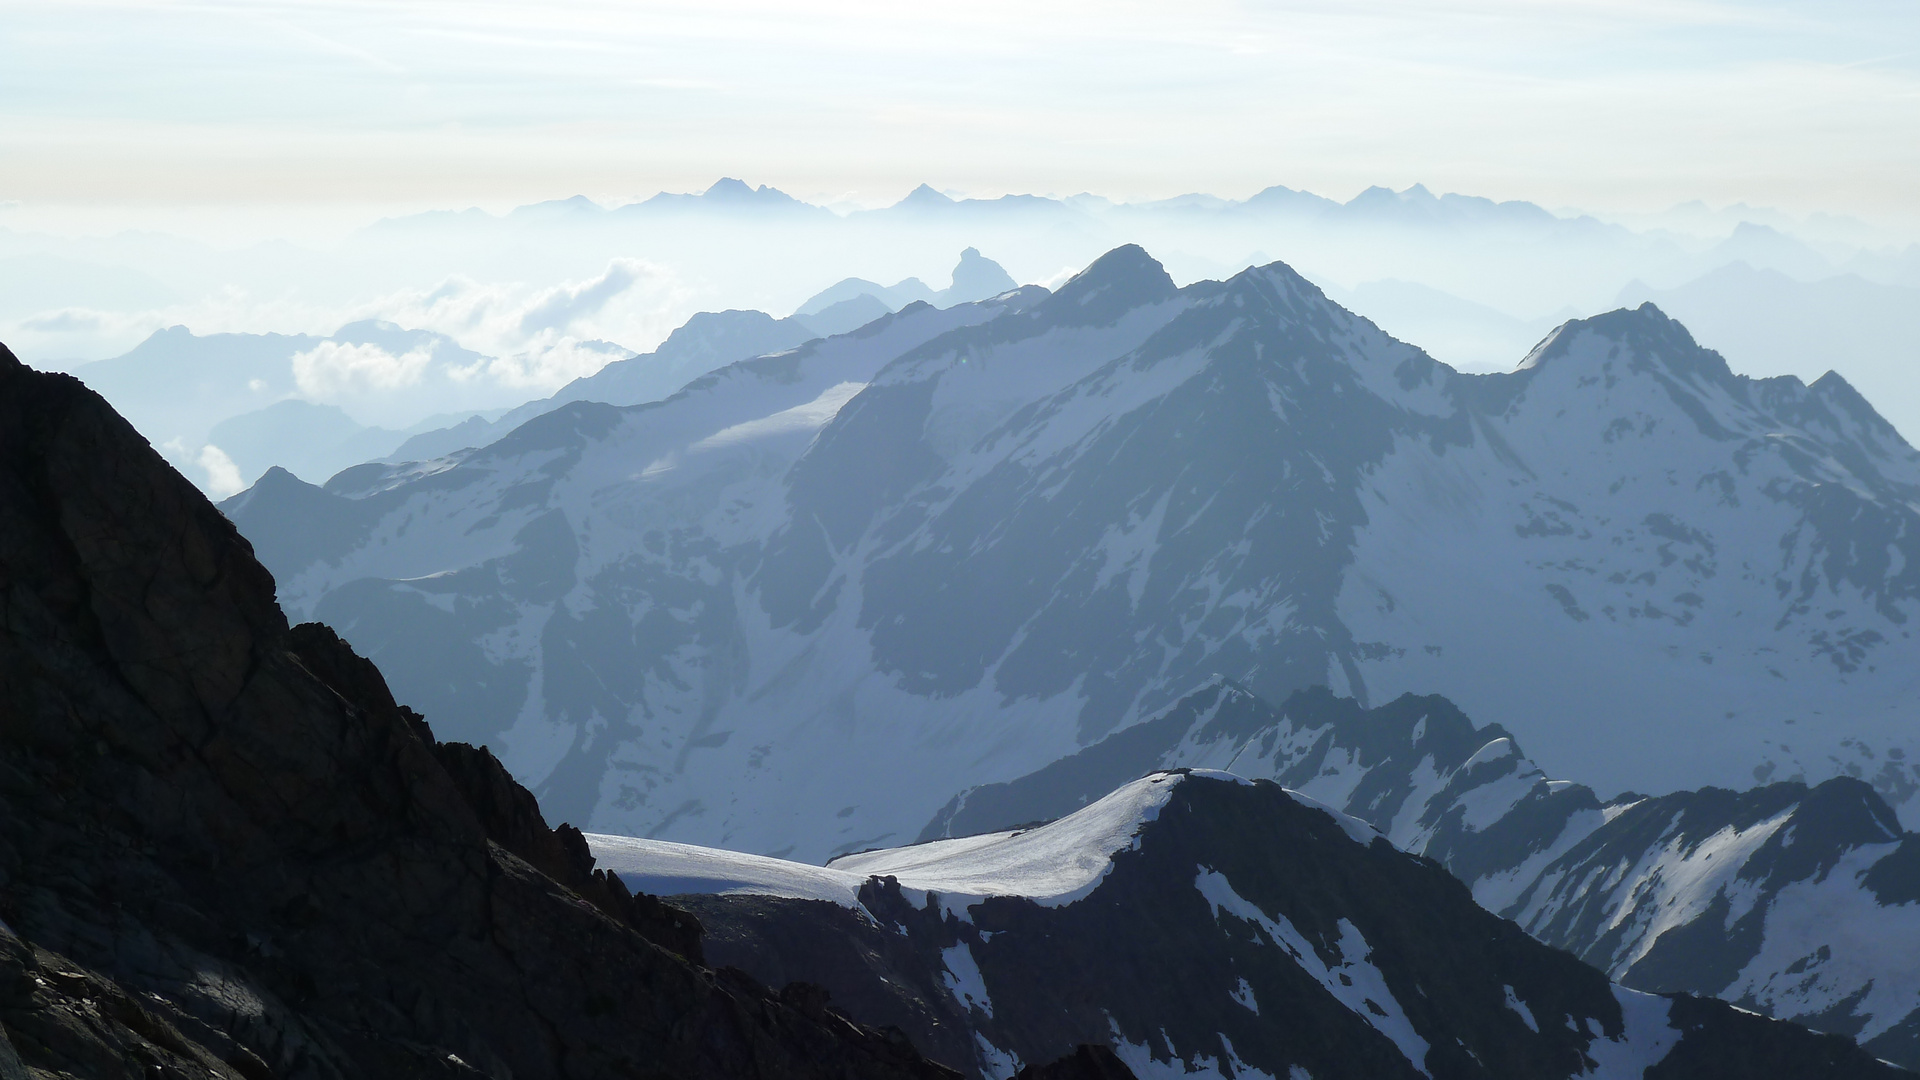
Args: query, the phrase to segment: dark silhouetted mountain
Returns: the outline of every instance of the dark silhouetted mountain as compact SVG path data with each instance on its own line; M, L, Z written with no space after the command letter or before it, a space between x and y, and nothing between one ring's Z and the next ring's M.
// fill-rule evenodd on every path
M419 715L394 703L378 671L322 625L290 627L273 599L273 581L229 522L77 379L31 372L0 347L0 722L0 1073L12 1077L338 1078L659 1076L896 1077L948 1075L903 1043L732 975L702 969L692 919L597 870L578 831L547 828L533 800L485 750L436 741Z

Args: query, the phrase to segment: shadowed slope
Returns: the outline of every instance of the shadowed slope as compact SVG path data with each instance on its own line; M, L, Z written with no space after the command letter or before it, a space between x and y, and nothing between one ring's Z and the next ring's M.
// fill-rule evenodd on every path
M103 1077L941 1076L909 1048L817 1009L799 1010L740 978L715 977L676 953L697 953L690 920L595 873L576 832L548 830L528 797L483 750L435 744L420 718L395 705L377 671L321 626L287 627L270 577L232 526L95 395L69 377L32 373L0 347L0 917L0 1076L18 1076L14 1054L34 1069Z

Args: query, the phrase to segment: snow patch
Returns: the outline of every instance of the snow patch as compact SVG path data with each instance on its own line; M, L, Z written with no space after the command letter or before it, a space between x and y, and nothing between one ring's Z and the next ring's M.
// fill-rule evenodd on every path
M1322 811L1332 817L1347 835L1356 842L1365 845L1371 844L1374 839L1380 838L1382 834L1367 823L1359 818L1336 809L1329 805L1292 789L1282 788L1288 795L1305 806Z
M1681 1033L1670 1025L1671 1002L1667 999L1613 985L1612 991L1622 1010L1624 1022L1622 1033L1618 1038L1595 1038L1585 1050L1594 1063L1593 1068L1576 1075L1603 1080L1624 1080L1643 1076L1646 1070L1662 1061L1678 1042Z
M1383 973L1369 961L1372 950L1356 926L1344 918L1335 923L1341 937L1334 949L1341 960L1330 968L1313 946L1284 916L1270 916L1257 906L1241 897L1224 875L1203 867L1196 875L1195 886L1217 914L1230 915L1258 926L1275 945L1286 950L1300 967L1347 1008L1389 1039L1418 1071L1430 1076L1424 1062L1430 1045L1416 1031L1386 983Z
M1529 1007L1518 997L1516 992L1511 985L1503 985L1507 1007L1518 1015L1528 1028L1536 1033L1540 1030L1536 1020Z
M850 400L866 387L867 383L846 381L827 388L811 401L779 411L767 416L733 425L693 443L688 452L722 448L757 439L819 429L829 423Z
M942 959L945 970L942 979L953 999L965 1010L978 1009L991 1019L993 1015L993 1006L982 975L968 945L963 942L942 951Z

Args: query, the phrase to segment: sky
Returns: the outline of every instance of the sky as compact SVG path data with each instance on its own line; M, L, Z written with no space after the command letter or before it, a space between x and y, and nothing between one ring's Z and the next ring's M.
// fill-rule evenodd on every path
M1237 198L1275 183L1344 198L1372 184L1428 187L1596 210L1651 210L1688 200L1753 203L1901 225L1920 221L1920 5L1907 0L1733 3L1722 0L1320 0L1269 3L1185 2L776 3L759 0L648 3L385 0L378 2L0 2L0 226L118 227L150 221L271 222L276 229L365 221L374 212L474 204L498 207L581 193L614 203L735 175L828 203L884 205L922 181L971 194L1096 192L1121 199L1204 191Z

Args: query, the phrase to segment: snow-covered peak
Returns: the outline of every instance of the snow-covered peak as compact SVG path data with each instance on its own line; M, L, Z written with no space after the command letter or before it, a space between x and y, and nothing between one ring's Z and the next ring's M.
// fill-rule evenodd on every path
M1070 903L1088 894L1111 869L1113 855L1131 846L1143 827L1157 818L1185 773L1157 773L1129 783L1074 814L1042 826L849 855L831 861L829 869L866 876L897 877L902 885L947 896L1020 896L1048 906Z
M1718 353L1700 347L1683 325L1669 317L1650 301L1633 308L1624 308L1562 324L1521 361L1518 370L1529 371L1557 363L1570 363L1584 368L1608 359L1623 359L1632 370L1642 371L1655 368L1676 376L1694 376L1721 383L1732 381L1734 375Z

